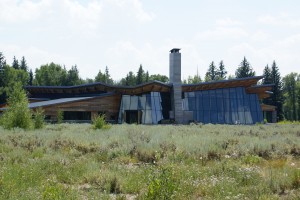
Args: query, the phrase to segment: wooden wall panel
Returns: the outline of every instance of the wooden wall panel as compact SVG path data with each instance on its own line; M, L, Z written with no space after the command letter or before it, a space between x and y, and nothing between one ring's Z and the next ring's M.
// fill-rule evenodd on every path
M84 111L91 112L93 117L94 116L99 113L105 113L106 119L109 120L116 120L118 119L118 115L121 99L121 95L115 95L111 96L103 97L98 97L91 99L84 100L75 102L71 102L53 105L45 107L43 107L46 116L48 116L53 120L57 120L57 112L58 110L65 111Z

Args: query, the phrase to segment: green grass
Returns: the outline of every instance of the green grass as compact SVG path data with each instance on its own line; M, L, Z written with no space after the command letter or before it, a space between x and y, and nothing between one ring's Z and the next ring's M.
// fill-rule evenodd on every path
M294 124L261 125L251 126L209 125L169 126L123 125L114 125L109 129L95 129L89 124L58 124L48 125L43 129L27 131L21 129L7 130L0 127L0 199L298 199L300 195L300 125Z

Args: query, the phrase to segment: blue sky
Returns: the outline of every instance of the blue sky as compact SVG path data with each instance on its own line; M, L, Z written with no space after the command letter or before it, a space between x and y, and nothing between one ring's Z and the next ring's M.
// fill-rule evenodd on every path
M197 71L197 66L202 79L211 61L219 63L222 59L229 74L233 74L245 55L258 75L261 75L264 67L275 59L283 76L291 72L299 72L300 62L300 1L296 0L196 0L179 1L163 0L6 0L0 0L0 50L5 56L8 63L12 62L13 55L20 59L24 55L29 65L33 70L43 64L54 62L66 66L67 70L76 64L83 78L94 78L98 71L103 70L108 66L113 79L119 79L125 76L129 70L136 72L140 64L151 74L158 73L168 75L168 51L174 47L182 48L182 78L186 79L190 75L194 75Z

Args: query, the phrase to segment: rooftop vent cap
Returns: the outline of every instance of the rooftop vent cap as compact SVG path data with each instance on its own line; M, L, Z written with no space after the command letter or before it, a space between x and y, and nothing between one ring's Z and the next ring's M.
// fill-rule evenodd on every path
M172 53L179 53L180 48L179 50L179 48L174 48L169 51Z

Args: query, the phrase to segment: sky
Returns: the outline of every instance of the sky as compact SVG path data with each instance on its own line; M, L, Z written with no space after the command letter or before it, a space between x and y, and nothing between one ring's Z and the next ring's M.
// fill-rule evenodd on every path
M62 65L68 69L77 64L81 78L94 78L99 70L104 71L107 66L113 79L118 80L125 76L130 70L136 73L141 63L144 70L152 74L163 74L168 76L169 66L169 51L173 48L181 48L182 64L182 79L186 79L190 75L196 74L198 69L200 76L204 77L210 63L213 61L218 65L222 59L229 74L233 75L245 55L258 76L262 75L263 69L267 64L271 65L275 59L282 76L292 72L300 73L300 0L188 0L184 1L176 0L0 0L0 50L5 56L7 63L11 64L14 56L20 60L24 55L30 68L34 70L44 64L52 62Z

